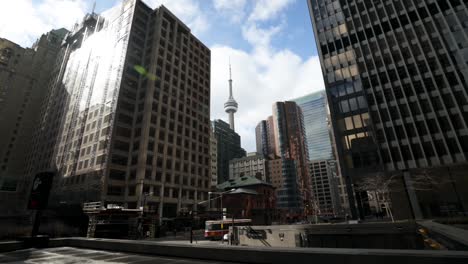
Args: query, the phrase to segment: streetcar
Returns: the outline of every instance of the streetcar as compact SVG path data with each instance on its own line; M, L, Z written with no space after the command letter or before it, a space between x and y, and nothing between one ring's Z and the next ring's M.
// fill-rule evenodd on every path
M220 220L210 220L205 222L205 230L204 235L205 239L215 240L216 239L222 239L224 235L229 233L229 227L233 225L234 223L234 226L247 226L251 225L252 220L250 219L234 219L234 220L227 218L228 219Z

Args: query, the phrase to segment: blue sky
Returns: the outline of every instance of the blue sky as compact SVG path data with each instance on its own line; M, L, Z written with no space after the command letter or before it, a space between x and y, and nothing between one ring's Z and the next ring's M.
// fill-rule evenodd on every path
M234 96L239 104L239 110L236 116L236 131L241 135L243 147L250 152L255 150L255 127L259 121L271 115L271 107L274 102L292 99L324 88L324 86L306 0L143 0L154 9L162 3L190 27L193 33L211 49L212 58L211 71L211 111L212 119L218 118L227 120L227 116L222 107L228 96L228 62L230 57L232 65ZM94 0L16 0L12 1L2 1L0 12L0 37L9 39L23 46L29 46L43 33L55 28L70 27L92 9ZM96 0L96 12L101 12L117 4L119 0Z
M272 45L278 48L287 47L302 57L306 58L317 54L313 33L306 0L294 0L284 10L284 17L286 24L284 29L276 38L272 39ZM198 37L209 46L216 44L220 44L229 45L235 48L246 50L251 48L249 44L242 38L242 33L241 28L232 23L226 19L225 15L219 14L218 15L212 1L203 0L198 2L202 10L211 16L212 27L209 32L204 32ZM115 0L96 1L96 12L101 12L115 5L119 1ZM246 1L246 9L252 9L255 3L255 0ZM273 20L266 23L266 26L272 25L277 21ZM89 1L90 9L92 8L93 2ZM36 2L41 2L41 0L33 0Z

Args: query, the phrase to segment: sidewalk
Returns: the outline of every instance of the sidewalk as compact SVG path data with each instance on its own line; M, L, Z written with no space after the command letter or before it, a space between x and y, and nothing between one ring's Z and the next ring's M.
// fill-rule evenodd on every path
M152 240L156 241L163 240L190 240L190 232L188 231L183 231L181 232L177 232L175 236L173 232L166 232L166 236L156 238L146 239L148 240ZM198 230L194 230L193 233L193 239L202 240L204 240L204 231Z

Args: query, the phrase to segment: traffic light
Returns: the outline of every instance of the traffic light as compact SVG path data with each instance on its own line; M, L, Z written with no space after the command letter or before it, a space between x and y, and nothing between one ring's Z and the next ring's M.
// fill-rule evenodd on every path
M41 210L46 208L50 191L55 173L53 172L43 172L36 174L32 186L29 200L28 205L28 209L35 210Z

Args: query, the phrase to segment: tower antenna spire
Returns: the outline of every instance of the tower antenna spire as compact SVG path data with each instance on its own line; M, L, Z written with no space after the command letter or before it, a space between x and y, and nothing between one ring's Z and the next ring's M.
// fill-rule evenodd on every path
M229 59L229 79L232 80L231 67L230 56Z
M93 4L93 6L91 14L94 14L96 5L96 0L95 0Z

